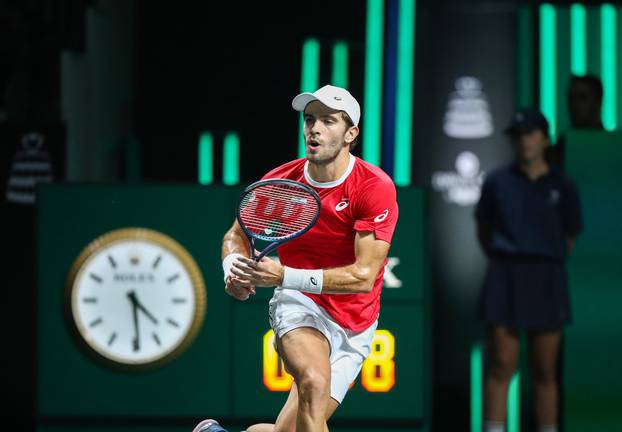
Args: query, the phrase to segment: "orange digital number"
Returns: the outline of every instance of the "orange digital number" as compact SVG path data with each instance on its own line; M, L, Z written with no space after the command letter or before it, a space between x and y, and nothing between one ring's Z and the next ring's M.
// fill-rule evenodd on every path
M395 384L395 338L388 330L376 330L372 343L372 349L370 354L363 364L361 374L361 383L368 392L389 392ZM268 330L263 336L263 377L264 385L271 391L290 391L293 381L293 377L285 371L282 360L273 346L274 336L273 330Z
M268 330L263 337L263 378L264 384L270 391L289 391L293 382L293 377L286 372L281 358L279 356L274 347L274 334L272 330Z
M372 344L371 352L367 359L363 363L361 375L362 384L365 389L370 392L388 392L395 384L395 363L394 359L395 353L395 337L387 330L376 330Z

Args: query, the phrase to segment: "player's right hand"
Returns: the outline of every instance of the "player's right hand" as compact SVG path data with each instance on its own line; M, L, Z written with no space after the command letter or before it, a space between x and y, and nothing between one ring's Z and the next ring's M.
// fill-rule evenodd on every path
M225 288L225 292L231 296L241 301L247 300L250 296L256 294L255 286L252 285L247 281L242 280L234 276L229 276L226 281Z

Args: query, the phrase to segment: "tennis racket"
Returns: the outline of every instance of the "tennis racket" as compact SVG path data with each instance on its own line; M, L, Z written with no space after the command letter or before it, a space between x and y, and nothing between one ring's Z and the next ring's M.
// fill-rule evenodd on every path
M237 210L237 219L249 241L252 258L257 262L280 245L305 233L316 223L320 213L321 204L319 196L313 189L306 185L292 180L282 179L266 179L254 183L247 187L240 198ZM257 251L254 244L258 240L270 243L261 252Z

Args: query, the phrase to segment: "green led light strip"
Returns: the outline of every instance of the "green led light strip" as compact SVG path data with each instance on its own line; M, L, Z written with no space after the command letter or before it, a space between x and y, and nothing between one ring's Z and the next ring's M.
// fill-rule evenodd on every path
M518 12L518 30L517 34L518 38L517 42L518 46L517 73L517 101L519 107L533 106L533 39L533 35L532 12L530 7L522 6Z
M571 73L575 75L585 75L587 70L587 50L586 27L586 10L584 5L576 3L571 5L570 9L571 45Z
M556 11L553 5L547 3L540 5L540 109L548 120L550 125L549 129L551 140L554 144L556 138L557 130L557 114L556 99L557 95L556 66Z
M238 134L234 132L229 132L225 137L223 143L223 183L226 185L236 185L239 181L239 153L240 143Z
M511 379L508 391L507 408L507 432L520 432L520 372L516 372Z
M313 92L318 89L319 83L320 55L320 43L315 39L308 39L303 43L302 56L301 85L301 92ZM303 130L304 128L304 121L301 113L299 124L299 138L298 157L305 157L306 153Z
M348 44L340 40L333 45L332 60L332 79L331 81L333 85L345 88L348 88Z
M415 24L415 0L399 0L398 41L397 62L395 133L394 160L394 181L397 186L410 186L411 170L412 132L412 121L414 58Z
M204 132L200 134L198 146L198 180L200 184L205 185L211 184L213 181L213 138L211 133L207 132Z
M482 432L482 406L483 398L482 394L483 378L482 347L481 343L474 343L471 348L470 365L470 373L471 371L470 381L471 401L470 399L471 419L471 432Z
M603 87L602 122L606 130L611 131L617 129L617 106L616 55L617 46L616 41L617 36L616 31L616 10L612 4L603 4L600 9L601 15L601 76Z
M363 130L362 155L365 160L375 165L380 165L381 145L382 84L383 53L384 35L384 0L367 0L366 37L365 74L365 87L363 114L364 125Z

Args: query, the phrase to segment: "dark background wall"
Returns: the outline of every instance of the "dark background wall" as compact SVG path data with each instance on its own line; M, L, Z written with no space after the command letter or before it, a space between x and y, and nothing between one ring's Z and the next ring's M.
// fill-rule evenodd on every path
M300 90L301 47L305 39L315 36L321 43L320 85L330 82L331 45L336 39L349 42L349 89L360 102L364 99L366 1L358 0L299 2L185 1L172 3L143 0L0 0L0 99L1 175L4 185L11 167L16 135L34 130L44 131L54 157L54 181L123 183L131 181L156 182L197 182L197 136L206 129L216 133L215 161L223 155L219 143L226 131L238 131L241 141L241 182L253 181L270 168L297 156L298 114L291 109L291 100ZM417 2L414 107L413 184L430 187L434 171L454 172L457 153L467 150L477 154L484 172L508 158L499 132L516 102L514 69L517 56L510 45L517 7L539 2L502 1L443 1L421 0ZM476 292L484 263L473 243L474 237L470 225L473 204L461 207L445 202L441 192L432 191L430 208L439 215L431 226L434 309L433 419L436 430L463 429L468 421L468 352L471 338L477 338L483 330L474 313ZM6 350L2 358L3 408L27 428L33 426L35 375L35 208L2 201L0 205L2 238L6 248L4 313L0 314ZM480 78L488 95L496 134L478 143L447 139L442 133L442 120L456 78L464 74ZM470 245L458 251L444 223L455 228L455 220L460 218L459 239ZM457 316L469 322L455 334L452 320ZM214 164L216 183L221 178L220 163ZM534 54L530 61L535 77L537 64ZM398 1L385 0L387 11ZM360 156L364 141L353 152ZM532 80L532 93L536 93L537 80ZM538 31L533 23L534 47ZM465 274L469 283L460 284Z
M137 5L137 39L136 124L143 150L144 176L149 179L193 181L196 177L196 148L199 132L206 130L223 133L230 130L239 131L242 151L241 172L245 180L260 177L265 170L297 156L298 116L291 108L291 100L300 90L300 71L302 43L308 37L318 38L321 46L320 84L329 84L331 47L333 41L340 39L350 43L350 88L355 97L362 98L364 61L365 22L364 2L342 2L320 1L309 4L262 2L204 2L176 7L163 3L139 1Z

